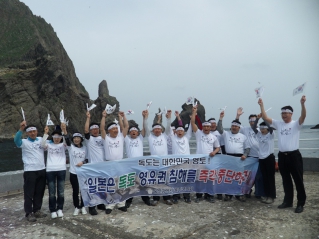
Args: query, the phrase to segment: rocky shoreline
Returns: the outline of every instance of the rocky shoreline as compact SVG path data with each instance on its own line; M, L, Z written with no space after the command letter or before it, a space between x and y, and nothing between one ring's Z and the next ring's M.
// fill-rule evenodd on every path
M319 173L305 172L304 179L307 195L307 200L304 212L299 214L294 213L294 208L282 209L276 209L283 199L283 191L280 174L276 172L277 198L274 204L269 205L263 204L253 196L244 203L234 200L229 202L219 201L214 203L204 202L187 204L181 201L177 205L169 206L161 202L157 207L150 207L144 204L139 197L135 198L127 214L115 209L111 214L107 215L100 210L97 216L86 215L72 216L74 209L72 203L71 186L67 183L65 191L65 197L64 217L60 219L51 219L48 215L45 219L41 219L34 223L30 223L25 219L23 209L23 194L1 197L0 202L0 211L1 215L0 226L0 238L7 238L92 238L96 239L105 238L131 238L176 238L180 239L243 238L295 238L310 239L319 237L319 199L318 195L319 181ZM46 190L43 207L43 211L49 214L48 207L48 194Z

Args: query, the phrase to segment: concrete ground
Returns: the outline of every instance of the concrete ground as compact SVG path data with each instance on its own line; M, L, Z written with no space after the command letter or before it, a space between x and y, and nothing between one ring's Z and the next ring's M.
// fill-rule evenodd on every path
M276 172L277 198L274 204L266 205L253 197L245 202L240 202L235 199L229 202L219 201L213 203L205 202L187 204L182 201L170 207L162 202L156 207L150 207L144 204L139 197L134 199L132 205L126 213L115 209L111 214L107 215L101 210L97 216L83 215L73 216L72 192L70 184L66 184L65 195L64 218L50 219L48 207L48 194L46 190L42 210L49 216L34 223L29 222L24 218L23 201L23 194L0 197L0 238L25 238L29 239L40 238L87 238L91 239L110 238L126 238L130 239L139 238L177 238L181 239L210 238L266 238L299 238L308 239L319 238L319 173L306 172L304 178L307 195L307 200L304 212L299 214L293 213L296 205L295 199L294 208L282 209L276 209L283 199L283 191L280 174Z

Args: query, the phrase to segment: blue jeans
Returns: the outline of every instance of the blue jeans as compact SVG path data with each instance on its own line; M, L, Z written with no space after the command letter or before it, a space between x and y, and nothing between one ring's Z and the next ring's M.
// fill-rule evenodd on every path
M49 209L51 213L56 211L59 210L63 210L64 200L64 190L65 182L66 170L61 170L63 171L56 171L46 172L46 176L47 180L49 195ZM56 191L57 193L57 198L56 195Z

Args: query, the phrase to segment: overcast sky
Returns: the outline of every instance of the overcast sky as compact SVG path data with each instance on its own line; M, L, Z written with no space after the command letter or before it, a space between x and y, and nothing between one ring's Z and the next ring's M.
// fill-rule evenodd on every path
M195 96L206 107L206 118L219 117L219 108L227 106L224 127L229 126L239 106L243 107L245 112L241 120L247 126L249 114L260 112L254 89L261 86L265 87L263 98L266 109L273 107L268 113L270 117L280 118L280 108L285 105L290 105L295 109L294 120L300 117L300 99L302 94L292 97L293 89L307 81L305 91L307 112L306 125L319 124L319 0L313 0L247 0L243 1L235 0L198 0L194 1L184 0L145 0L141 1L103 0L86 1L72 0L22 0L32 11L35 15L39 15L52 25L72 61L79 79L89 93L91 99L95 100L98 95L98 84L104 79L108 82L110 95L115 96L120 103L120 110L126 111L131 109L136 113L128 117L141 123L141 112L149 101L154 101L149 111L154 114L158 107L166 107L173 110L181 110L181 106L189 96Z

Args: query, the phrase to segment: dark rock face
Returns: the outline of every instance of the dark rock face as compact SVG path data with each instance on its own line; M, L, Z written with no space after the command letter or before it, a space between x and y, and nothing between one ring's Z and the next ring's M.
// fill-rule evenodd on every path
M315 125L316 126L309 128L312 129L319 129L319 124Z
M180 116L184 126L187 124L190 124L190 116L192 113L192 111L193 105L188 105L185 103L180 107L182 107L182 111L180 112ZM197 103L197 114L201 121L202 122L206 121L205 120L205 110L204 106L199 103L201 102L196 99ZM178 126L178 122L176 118L175 119L171 125L176 127ZM174 115L174 112L172 112L172 115Z
M33 15L29 8L25 4L15 0L0 0L0 96L1 109L0 118L0 137L7 138L11 138L19 128L19 125L22 120L21 107L23 107L28 124L34 124L38 127L39 135L43 135L43 129L46 123L47 115L50 114L52 121L56 124L60 124L59 119L59 113L63 108L66 116L69 120L68 132L76 130L83 132L86 118L86 103L93 104L87 92L76 76L73 64L63 47L54 30L50 24L46 23L44 19ZM99 88L99 97L94 102L99 106L93 110L93 120L100 122L102 109L104 109L107 102L112 105L117 104L117 110L119 105L115 97L109 96L106 82L102 81ZM113 119L110 116L108 120Z

